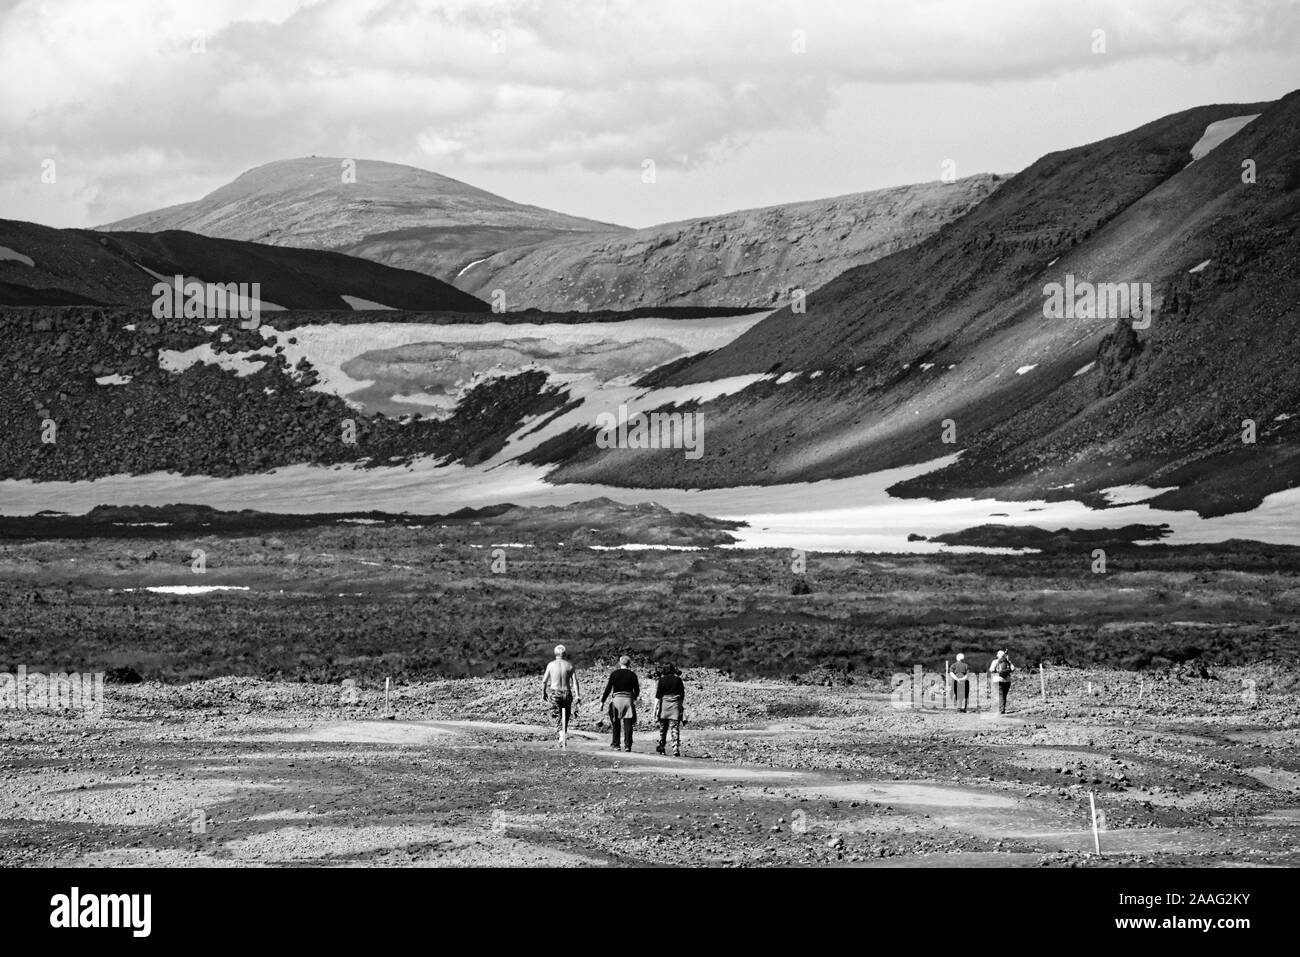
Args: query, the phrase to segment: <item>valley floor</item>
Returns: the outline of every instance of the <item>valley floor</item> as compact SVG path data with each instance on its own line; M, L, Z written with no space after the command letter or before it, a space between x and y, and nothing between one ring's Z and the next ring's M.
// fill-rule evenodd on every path
M1125 672L1054 669L1046 702L1035 679L1016 683L1009 715L894 708L884 682L830 687L730 680L708 671L691 672L683 758L658 757L645 715L632 753L614 752L596 722L599 673L582 673L588 696L566 750L558 750L533 679L472 679L419 682L399 687L385 721L382 685L363 688L351 704L337 686L220 678L183 685L109 685L104 715L97 719L50 711L0 711L0 857L7 866L448 865L724 865L997 866L1296 865L1300 863L1300 725L1293 695L1263 692L1249 704L1243 692L1261 668L1222 671L1215 679L1142 679ZM1103 816L1100 857L1093 852L1089 792Z

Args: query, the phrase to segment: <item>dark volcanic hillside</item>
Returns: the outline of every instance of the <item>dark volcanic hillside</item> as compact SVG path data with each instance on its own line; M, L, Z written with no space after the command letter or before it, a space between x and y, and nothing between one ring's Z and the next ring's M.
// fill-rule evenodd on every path
M669 453L589 450L553 475L562 481L603 481L634 485L720 486L846 476L963 452L960 463L912 482L901 491L926 495L1077 496L1115 484L1181 485L1156 503L1214 513L1249 508L1269 492L1300 484L1300 286L1300 93L1273 104L1205 107L1174 115L1108 140L1046 156L1002 186L989 199L918 246L846 273L809 296L807 315L777 312L728 346L676 370L670 382L699 382L747 373L799 374L783 385L770 380L705 407L710 451L694 463ZM1156 307L1150 328L1136 332L1115 319L1044 319L1044 287L1071 274L1077 282L1150 282ZM1195 163L1190 152L1212 122L1255 113L1263 114ZM1247 446L1239 440L1244 418L1257 423L1259 442ZM1242 163L1254 160L1258 182L1242 183ZM947 419L957 441L941 441Z
M0 305L64 305L87 304L152 305L156 274L169 278L178 274L214 283L260 283L262 301L288 309L350 309L346 296L394 308L486 312L489 305L432 277L332 252L269 246L251 242L210 238L187 232L136 233L54 229L30 223L0 220L0 245L17 255L0 255Z

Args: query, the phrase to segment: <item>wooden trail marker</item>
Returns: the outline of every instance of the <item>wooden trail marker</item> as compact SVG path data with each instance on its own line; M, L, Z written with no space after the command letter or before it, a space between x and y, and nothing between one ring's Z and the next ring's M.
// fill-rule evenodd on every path
M1097 815L1094 792L1090 791L1089 793L1095 852L1100 856L1099 834L1098 830Z

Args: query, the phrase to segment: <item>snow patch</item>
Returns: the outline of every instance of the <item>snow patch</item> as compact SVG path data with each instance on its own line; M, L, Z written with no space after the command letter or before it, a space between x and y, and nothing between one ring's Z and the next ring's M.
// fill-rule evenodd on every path
M126 588L121 590L126 592L145 591L153 593L179 595L188 595L203 594L218 591L247 591L251 589L247 586L209 585L166 585L162 586L146 586L142 588Z
M388 306L380 303L354 296L344 295L341 298L354 310L360 311L371 310L388 310L392 311L394 307Z
M1203 135L1191 148L1191 154L1193 162L1202 158L1235 134L1259 116L1261 114L1251 114L1227 118L1210 124L1206 128Z
M1207 259L1189 270L1189 273L1198 273L1202 271L1210 264L1212 260Z
M486 259L491 257L487 257L470 262L457 273L456 279L463 275L474 266L482 262L486 261Z
M618 550L623 551L700 551L700 546L687 546L664 544L629 543L615 546L589 545L589 550L612 551Z
M95 378L96 383L101 386L121 386L130 383L134 377L116 373Z
M7 261L13 261L33 268L35 264L33 259L8 247L0 246L0 262Z
M1037 367L1037 364L1032 364L1028 365L1022 366L1016 370L1016 375L1023 375L1031 371Z
M1106 497L1108 502L1115 505L1123 505L1134 504L1146 501L1168 491L1174 491L1177 487L1165 487L1155 488L1137 485L1125 485L1103 489L1100 494Z
M1073 375L1074 378L1085 374L1092 370L1096 365L1096 360L1089 362L1076 371Z
M230 371L234 371L237 377L246 377L259 371L265 366L265 359L258 361L255 356L264 356L268 358L274 354L271 349L234 353L217 353L211 343L206 343L187 350L158 350L159 366L165 371L179 373L198 363L214 365Z

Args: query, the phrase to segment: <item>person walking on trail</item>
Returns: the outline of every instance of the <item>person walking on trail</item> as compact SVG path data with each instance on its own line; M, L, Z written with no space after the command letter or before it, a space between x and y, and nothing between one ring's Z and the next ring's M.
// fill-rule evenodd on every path
M619 668L611 672L601 699L602 707L608 699L608 714L612 727L611 749L632 752L633 730L636 720L636 702L640 694L638 677L630 668L630 657L622 656L619 660Z
M967 712L969 697L969 683L971 675L971 669L965 662L963 653L957 653L955 662L948 671L952 682L954 702L962 714Z
M543 680L543 702L550 700L552 711L561 748L567 748L567 731L575 704L580 701L577 671L568 659L566 647L558 644L554 650L555 657L546 667Z
M656 752L664 755L669 732L672 732L673 756L680 757L680 728L685 719L684 708L685 687L679 672L674 665L669 664L664 666L657 680L655 695L655 717L659 725L659 741Z
M1015 668L1004 650L999 650L989 667L993 682L997 685L997 689L999 705L999 713L1005 714L1012 676Z

